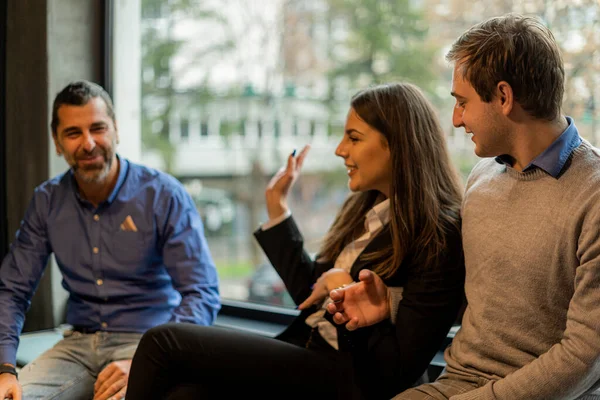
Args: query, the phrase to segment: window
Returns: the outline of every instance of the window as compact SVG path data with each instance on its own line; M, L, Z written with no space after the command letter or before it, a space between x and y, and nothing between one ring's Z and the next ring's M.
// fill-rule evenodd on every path
M189 120L187 119L182 119L180 122L180 136L183 141L187 141L189 137Z
M136 37L140 63L121 63L121 68L134 65L141 87L141 162L168 171L187 185L203 218L210 247L220 275L223 298L289 307L293 306L278 277L255 242L252 233L267 218L263 200L266 183L292 151L310 142L313 146L290 198L290 207L304 235L308 252L314 253L347 192L344 163L333 155L341 136L350 98L357 90L374 83L406 79L421 87L437 107L454 161L465 178L477 160L471 142L462 130L451 127L453 100L450 96L451 71L443 58L451 43L468 27L488 17L512 11L540 15L552 29L563 51L568 81L563 110L575 120L582 136L597 145L600 132L600 57L596 50L600 45L597 16L600 12L597 0L565 2L465 0L399 0L395 2L368 0L339 1L329 0L261 0L138 0L127 3L127 9L140 8L131 14L139 19L137 37L129 30L123 41ZM199 125L199 136L204 140L182 142L163 139L172 137L169 129L180 129L184 138L184 121L189 121L190 137ZM202 120L193 118L202 109ZM121 20L130 22L122 13Z

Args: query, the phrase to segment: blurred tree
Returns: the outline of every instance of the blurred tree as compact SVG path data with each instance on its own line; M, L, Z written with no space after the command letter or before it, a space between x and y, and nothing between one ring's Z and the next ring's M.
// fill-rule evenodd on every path
M142 142L144 148L158 150L163 159L165 171L172 172L175 149L169 137L172 114L177 107L178 78L193 69L205 69L205 82L210 72L211 64L205 59L208 55L221 52L231 48L232 42L227 38L216 43L206 41L206 45L190 49L185 41L177 37L174 31L178 22L184 20L196 23L205 23L224 24L224 18L215 10L208 7L206 2L197 0L142 0ZM187 97L186 107L199 107L213 98L212 90L200 82L197 87L189 87L185 89L194 93ZM173 61L182 51L186 51L185 62L175 71Z
M429 26L424 18L422 7L415 7L416 2L409 0L327 0L330 17L330 33L332 38L340 37L339 42L333 41L330 48L331 66L330 74L332 89L338 82L343 81L351 88L362 88L369 85L394 80L407 80L433 94L434 72L432 68L432 60L437 48L426 41ZM339 35L332 30L346 31L344 35Z

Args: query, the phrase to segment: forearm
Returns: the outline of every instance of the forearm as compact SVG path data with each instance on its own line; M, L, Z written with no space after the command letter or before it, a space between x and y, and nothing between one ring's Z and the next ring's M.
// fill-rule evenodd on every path
M212 325L220 309L220 302L218 288L218 284L213 285L204 285L193 292L183 293L180 305L174 309L170 322L185 322L200 325Z
M575 343L571 340L566 339L554 346L546 353L527 365L504 378L490 383L481 388L463 395L452 397L452 400L470 400L475 399L488 400L509 400L522 398L531 400L558 399L575 399L587 392L600 381L600 352L596 346L592 346L588 343Z
M577 267L576 286L575 292L571 299L567 313L566 328L555 344L532 361L500 380L494 381L472 393L459 396L454 400L485 399L509 400L518 398L535 399L575 399L589 391L600 381L600 334L597 321L600 320L600 295L597 288L598 276L598 263L587 262Z
M17 272L12 262L13 254L9 254L0 268L0 363L6 363L15 364L16 358L16 353L19 342L19 336L22 330L25 318L25 314L29 307L31 295L33 288L29 285L28 276L22 279L23 274Z
M302 302L311 294L310 287L325 269L317 269L314 262L304 250L303 245L303 238L293 218L290 217L279 224L265 231L259 229L254 234L259 244L285 284L291 296L298 305Z
M24 320L24 311L19 308L11 298L10 294L0 289L0 364L16 364L16 354L19 342L19 335L22 329Z

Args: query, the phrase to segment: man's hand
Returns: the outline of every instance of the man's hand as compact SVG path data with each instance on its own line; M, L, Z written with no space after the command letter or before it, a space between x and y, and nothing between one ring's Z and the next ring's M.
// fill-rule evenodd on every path
M22 392L20 384L15 376L9 373L0 374L0 399L4 400L5 399L21 400L22 396Z
M331 291L330 298L335 302L327 305L327 311L334 315L333 319L337 324L341 324L345 323L348 330L352 331L362 327L369 326L384 320L390 317L389 290L381 278L376 274L369 270L364 269L359 272L359 283L344 288Z
M93 400L120 400L125 398L126 389L132 360L123 360L113 362L106 366L100 373L94 386L94 395Z
M352 278L348 272L339 268L331 268L320 276L315 283L311 295L302 303L298 307L298 309L303 310L319 302L321 302L328 296L330 291L345 284L349 284L353 282Z

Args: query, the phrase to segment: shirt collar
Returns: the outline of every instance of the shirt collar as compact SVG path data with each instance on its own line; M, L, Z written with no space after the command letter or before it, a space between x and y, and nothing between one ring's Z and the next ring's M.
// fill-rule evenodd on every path
M117 181L111 193L105 202L109 204L113 202L118 192L123 185L126 177L129 166L128 160L121 158L117 153L116 157L119 163L119 173ZM69 172L71 176L71 180L76 196L79 201L85 201L81 196L78 189L73 170L70 168Z
M368 232L372 233L378 231L385 225L389 222L390 218L390 202L389 198L388 198L374 206L372 209L367 212L365 220L365 228Z
M559 175L572 151L581 144L582 140L571 117L566 117L568 126L562 134L545 150L527 165L523 170L523 173L536 167L543 170L555 178ZM508 155L502 155L495 158L497 162L508 166L512 166L514 159Z
M106 201L109 204L113 202L117 195L125 180L129 166L128 160L122 158L117 154L116 156L119 162L119 168L120 166L119 175L117 181L113 190Z

